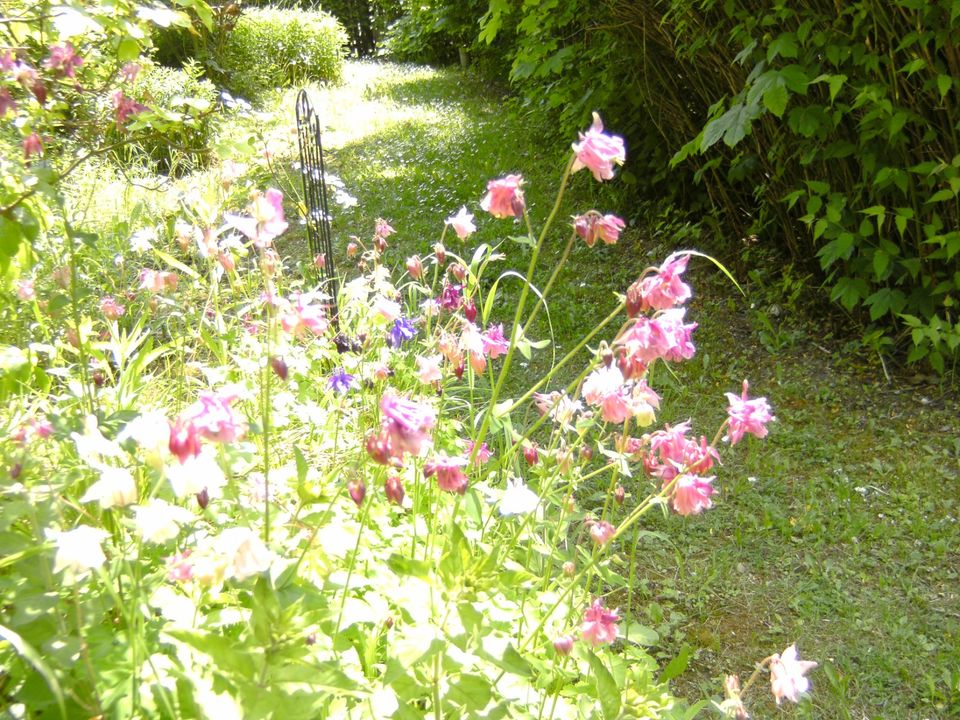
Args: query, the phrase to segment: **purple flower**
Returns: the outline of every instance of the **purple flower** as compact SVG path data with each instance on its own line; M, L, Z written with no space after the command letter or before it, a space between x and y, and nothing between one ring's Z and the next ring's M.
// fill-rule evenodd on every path
M413 339L417 335L417 330L414 324L411 320L402 317L395 320L393 327L390 331L387 342L390 347L397 349L401 346L403 342Z
M445 284L441 294L440 304L442 308L450 312L454 312L461 307L463 301L462 294L462 286L458 284Z
M355 376L348 373L342 368L337 368L327 381L334 392L343 395L355 385Z

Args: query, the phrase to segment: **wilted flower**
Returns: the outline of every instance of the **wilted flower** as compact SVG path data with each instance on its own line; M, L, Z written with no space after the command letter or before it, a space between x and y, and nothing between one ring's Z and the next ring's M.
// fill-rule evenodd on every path
M594 111L592 127L585 133L580 133L580 142L572 145L575 157L571 172L576 172L585 167L589 169L597 181L609 180L613 178L613 164L623 165L625 158L625 150L622 138L603 133L603 124L598 114Z
M808 690L810 686L809 680L804 676L812 669L817 667L818 663L813 661L801 661L795 645L790 645L782 654L774 654L770 660L770 670L771 690L778 706L784 698L796 703L800 695Z
M464 205L457 214L446 219L446 224L451 226L460 239L464 240L477 230L473 222L474 216L467 211Z
M480 203L482 209L497 218L518 217L522 216L525 209L524 195L520 187L523 181L521 175L511 174L503 178L489 181L487 187L487 194Z
M68 569L76 573L98 569L105 563L106 559L101 544L110 535L105 530L84 525L80 525L69 531L55 531L51 533L56 543L56 551L53 572L57 573Z
M424 464L423 470L425 478L436 475L438 487L444 491L464 494L468 484L468 480L462 469L468 464L468 458L460 456L448 456L443 453L439 453Z
M585 613L581 629L581 635L584 641L589 642L595 647L601 644L610 643L616 641L618 629L616 623L621 619L616 610L611 611L605 608L602 600L598 597Z
M748 399L749 383L744 379L742 389L742 395L738 397L732 393L726 393L729 402L728 413L729 429L727 435L724 439L729 441L731 445L737 444L746 432L762 438L768 434L767 423L775 420L768 403L765 398Z

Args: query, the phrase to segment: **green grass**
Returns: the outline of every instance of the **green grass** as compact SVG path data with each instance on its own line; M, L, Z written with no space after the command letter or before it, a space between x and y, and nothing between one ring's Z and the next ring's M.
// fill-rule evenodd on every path
M664 663L688 646L694 655L676 684L691 700L719 693L723 673L749 674L754 662L797 641L803 656L819 660L810 698L784 716L819 718L943 718L960 716L960 493L960 408L955 397L929 385L911 385L898 375L888 382L880 365L849 350L842 333L805 314L793 290L804 285L775 267L757 275L745 298L706 261L694 260L691 275L696 294L688 316L697 323L698 356L671 375L660 371L652 382L663 395L663 422L696 418L698 431L710 435L723 417L726 391L737 391L744 376L773 406L778 418L765 442L752 441L746 451L729 453L718 473L716 507L700 517L650 517L644 528L665 534L641 539L632 611L661 634L657 652ZM341 87L311 89L326 128L324 140L329 165L359 202L355 208L336 209L333 223L339 270L351 272L342 251L351 235L370 238L376 217L384 217L397 229L385 262L396 267L411 253L427 254L440 236L444 219L466 204L481 228L467 247L517 234L519 227L483 216L478 207L488 179L512 172L522 172L535 225L548 214L572 138L562 138L541 121L512 112L502 92L463 72L350 62ZM575 177L535 282L543 284L567 238L567 216L590 207L646 219L612 247L577 247L549 302L552 328L561 353L609 312L615 297L644 269L679 247L705 247L697 232L670 217L618 204L617 182L601 188L582 172ZM290 198L298 194L292 92L276 95L273 113L230 119L219 128L221 141L253 132L274 154L269 169ZM509 390L518 391L549 366L552 355L546 350L519 368ZM295 223L279 248L290 260L307 260L302 231ZM517 294L513 286L498 300L494 315L507 322ZM751 704L754 718L777 716L776 707L760 693ZM511 244L503 268L526 268L527 250ZM144 207L170 208L176 195L144 201ZM752 268L726 256L742 283ZM532 334L541 338L550 332L543 314ZM447 237L451 252L467 251L457 240ZM164 192L180 192L189 177Z

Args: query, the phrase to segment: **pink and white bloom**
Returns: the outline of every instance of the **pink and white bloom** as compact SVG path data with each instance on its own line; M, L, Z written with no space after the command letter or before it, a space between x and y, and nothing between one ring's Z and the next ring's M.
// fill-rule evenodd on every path
M138 63L132 62L126 62L121 68L119 72L119 76L122 82L129 83L133 83L137 77L142 68Z
M595 521L590 524L590 534L592 541L596 544L601 546L605 545L611 540L615 533L615 529L613 525L606 521Z
M423 271L422 259L417 255L413 255L406 259L406 268L408 273L413 280L418 280L422 277Z
M28 302L34 300L36 297L34 282L31 278L18 281L16 291L18 299L24 302Z
M154 499L145 504L134 509L134 523L142 539L147 543L161 544L177 537L180 531L180 525L193 519L193 514L184 508L169 503L161 499Z
M402 310L401 304L382 295L378 295L373 299L372 308L375 314L383 318L390 324L400 317Z
M394 228L385 220L382 218L377 218L375 226L375 237L385 239L396 232Z
M383 432L389 439L390 451L394 457L402 458L403 454L408 453L417 456L430 442L430 435L436 421L436 412L428 406L385 393L380 402Z
M483 336L478 327L473 323L468 321L463 323L463 327L459 341L459 347L466 354L475 373L483 373L486 368L485 345Z
M228 226L233 227L252 241L256 247L261 248L267 247L273 239L286 231L288 224L285 220L284 212L282 204L283 196L281 192L274 188L269 188L263 193L257 193L247 208L248 215L225 214L224 218Z
M117 302L113 296L104 296L100 301L99 306L101 311L108 321L116 321L125 314L125 306Z
M737 444L747 432L761 439L768 434L767 424L776 420L765 397L748 399L749 381L743 380L742 395L738 397L732 393L726 393L729 402L728 413L729 429L724 439L730 442L731 446Z
M127 506L136 502L138 498L137 487L133 476L129 470L107 466L101 466L100 471L100 479L91 485L80 499L80 503L96 502L104 509Z
M209 450L204 450L195 456L190 456L182 463L168 463L165 467L165 473L175 495L179 498L188 498L206 490L208 498L221 497L222 489L226 484L226 478L213 453Z
M312 293L302 293L293 298L291 302L286 303L280 317L281 325L285 332L297 337L309 332L316 336L323 335L329 326L324 306L318 303L314 303Z
M689 259L687 254L671 254L654 273L640 279L630 286L627 293L627 308L628 316L632 317L649 310L665 310L684 303L691 297L691 288L680 280L680 276L686 269Z
M622 231L626 225L622 219L612 214L602 215L596 212L592 211L584 215L578 216L574 219L574 228L577 235L582 238L589 247L593 247L598 238L606 244L616 244Z
M106 560L101 543L110 535L105 530L84 525L80 525L69 531L55 531L50 533L56 544L56 552L53 570L54 574L67 569L77 574L102 567Z
M598 114L594 111L592 125L586 133L580 133L580 142L572 145L575 157L571 172L576 172L583 168L588 168L594 176L597 181L609 180L613 178L613 164L622 165L625 160L625 149L623 139L619 137L603 133L603 124Z
M662 311L653 318L641 315L618 339L615 344L625 350L624 361L620 366L626 377L635 377L641 375L652 362L659 359L675 362L693 357L695 350L692 340L692 333L697 327L696 323L684 324L685 307Z
M139 277L140 284L139 288L151 292L159 294L171 290L176 290L179 283L179 278L175 273L168 271L156 271L151 269L145 268L141 270Z
M83 64L83 58L78 55L72 43L68 42L62 45L56 45L50 48L50 55L44 60L43 65L46 68L55 70L60 76L71 78L75 77L75 70Z
M476 451L475 456L474 453L475 443L471 440L467 440L466 452L468 456L474 456L474 464L478 466L485 464L492 458L493 454L486 442L481 443L480 447Z
M473 214L469 213L464 205L457 214L446 219L446 224L452 227L460 240L464 240L476 231Z
M704 510L712 507L711 497L716 491L711 484L715 478L688 474L684 474L675 480L673 502L674 510L681 515L698 514Z
M709 444L705 436L701 436L699 441L687 437L686 433L690 430L690 422L686 421L674 426L666 425L664 429L643 437L643 442L650 445L650 453L644 459L645 469L652 475L661 479L665 484L682 472L701 475L709 471L715 462L719 462L719 455L716 449Z
M436 475L438 487L444 491L464 494L468 484L468 479L462 469L468 465L468 458L461 456L449 456L443 453L438 453L424 464L423 470L425 478Z
M605 608L602 599L597 598L586 611L581 626L581 635L584 641L591 643L594 647L614 642L617 638L618 630L617 623L620 619L617 610L609 610Z
M482 340L484 351L491 359L496 359L501 355L505 355L509 350L509 342L504 336L502 324L494 325L490 324L482 336Z
M805 677L806 673L819 665L815 661L801 661L795 645L791 645L781 654L775 654L771 657L769 666L770 670L771 690L778 706L781 702L785 698L795 703L799 701L799 696L809 690L810 685L809 680Z
M230 405L238 398L235 393L216 393L204 391L199 394L198 401L191 406L184 412L182 417L192 423L200 435L206 439L216 442L229 443L241 438L245 435L248 426L238 415Z
M418 377L420 381L426 384L432 384L442 379L441 365L443 360L443 356L439 354L424 356L418 356L416 360L418 368Z
M253 530L243 527L234 527L223 531L214 539L212 544L214 552L226 563L224 578L242 581L268 570L273 560L273 555L260 538Z
M29 159L31 155L35 154L39 155L43 155L43 143L39 135L35 132L33 132L22 141L22 146L25 159Z
M487 187L487 194L480 203L482 209L497 218L521 217L525 209L524 194L520 187L523 181L521 175L512 174L499 179L489 181Z

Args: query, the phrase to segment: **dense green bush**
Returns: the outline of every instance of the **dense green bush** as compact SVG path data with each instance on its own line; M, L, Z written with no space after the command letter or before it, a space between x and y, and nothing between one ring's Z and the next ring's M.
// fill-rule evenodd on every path
M225 40L221 57L217 58L228 88L233 92L246 97L252 97L265 90L308 81L337 81L341 78L347 37L344 27L334 18L324 12L273 8L260 8L245 11Z
M603 4L549 1L536 4L491 0L481 36L489 40L507 28L514 32L511 78L530 101L555 110L566 127L575 127L596 107L630 140L634 157L644 154L646 161L629 169L642 189L716 208L731 239L755 235L764 243L778 245L800 260L816 263L831 297L864 321L867 336L882 351L907 336L913 341L909 360L927 359L940 371L960 346L956 304L960 283L960 203L960 150L956 99L960 78L960 8L954 0L837 3L821 0L795 7L768 0L747 2L614 0ZM704 192L690 193L692 178Z

